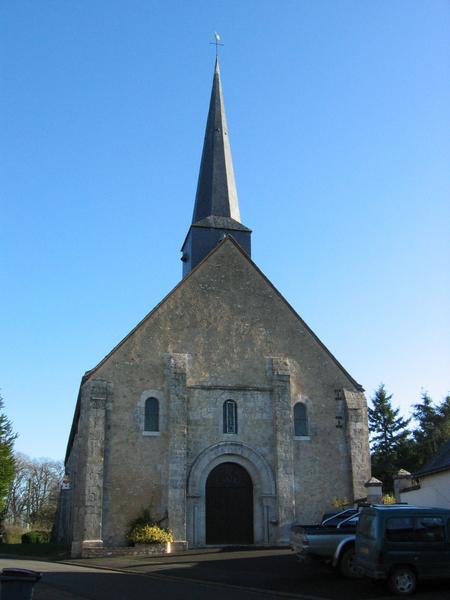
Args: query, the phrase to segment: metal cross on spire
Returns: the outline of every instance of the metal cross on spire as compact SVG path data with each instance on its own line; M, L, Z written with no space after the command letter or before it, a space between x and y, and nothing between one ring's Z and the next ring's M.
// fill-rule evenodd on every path
M216 32L214 32L214 36L215 40L214 42L210 42L211 45L215 45L216 47L216 60L218 57L218 48L219 46L223 46L225 45L219 42L221 42L221 38L219 34Z

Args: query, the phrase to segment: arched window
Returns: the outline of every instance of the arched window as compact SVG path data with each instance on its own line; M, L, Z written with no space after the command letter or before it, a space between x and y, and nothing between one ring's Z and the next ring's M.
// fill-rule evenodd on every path
M231 400L226 400L223 405L223 433L234 434L238 434L237 409L237 405L235 401Z
M153 397L145 399L145 410L144 427L144 431L149 432L159 432L159 403L157 399Z
M294 432L296 437L303 437L308 436L308 420L306 407L304 403L299 402L294 405Z

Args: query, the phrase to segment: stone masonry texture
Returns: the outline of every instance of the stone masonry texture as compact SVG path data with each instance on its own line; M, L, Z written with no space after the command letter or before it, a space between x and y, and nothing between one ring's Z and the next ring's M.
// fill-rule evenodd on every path
M61 504L65 513L58 516L59 537L74 543L74 556L86 545L123 546L130 522L149 506L155 519L174 530L175 538L192 546L204 544L204 483L210 470L221 461L236 461L247 469L254 482L254 540L263 543L286 543L291 521L314 521L331 506L333 498L350 500L364 496L364 482L370 478L366 402L360 387L338 363L231 238L226 238L83 380L66 467L73 485ZM145 397L157 397L160 405L160 431L150 435L143 432ZM223 434L222 407L227 398L237 402L238 434ZM293 405L301 400L308 412L308 436L294 438ZM187 498L190 477L197 477L194 496ZM342 390L342 400L336 402L336 390Z

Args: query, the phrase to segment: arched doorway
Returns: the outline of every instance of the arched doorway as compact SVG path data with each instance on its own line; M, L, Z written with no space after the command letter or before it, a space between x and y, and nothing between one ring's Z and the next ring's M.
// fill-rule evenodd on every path
M263 456L248 446L239 442L222 441L206 448L195 458L189 472L187 486L187 529L186 536L190 547L200 547L206 545L206 485L207 479L215 467L226 462L241 465L250 476L253 487L253 542L260 545L276 543L277 526L271 525L271 520L276 518L277 513L275 480L272 470Z
M237 463L229 462L224 462L215 467L209 474L206 483L206 496L205 500L206 518L206 544L253 544L253 483L246 469Z

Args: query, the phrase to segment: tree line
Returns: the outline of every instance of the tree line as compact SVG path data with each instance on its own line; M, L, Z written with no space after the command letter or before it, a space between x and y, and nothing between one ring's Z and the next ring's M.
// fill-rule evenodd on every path
M446 396L440 403L434 403L427 392L422 392L420 401L412 405L412 418L405 418L399 414L399 408L394 408L392 402L393 395L388 393L384 384L380 384L372 399L372 407L368 407L368 415L371 451L372 474L382 481L384 492L393 492L393 477L402 468L412 473L418 472L433 456L444 443L450 439L450 395Z
M4 405L4 400L0 395L0 516L4 513L5 505L5 499L9 492L10 487L15 475L15 463L13 449L14 443L17 435L13 430L12 424L3 411Z
M51 530L57 505L59 491L64 473L64 466L62 461L55 461L48 459L34 459L20 453L14 452L14 443L18 435L13 430L12 424L4 412L4 401L0 395L0 529L6 524L15 525L25 528L38 528Z
M33 459L21 453L15 453L15 474L4 503L4 521L9 524L35 529L51 530L57 506L60 488L64 473L64 466L62 461L55 461L48 459Z

